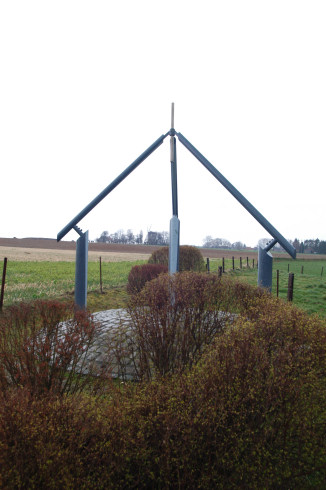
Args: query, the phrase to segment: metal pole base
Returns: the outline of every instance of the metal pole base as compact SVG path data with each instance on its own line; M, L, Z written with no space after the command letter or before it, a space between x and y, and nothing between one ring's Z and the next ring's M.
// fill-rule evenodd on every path
M179 245L180 225L180 221L177 216L173 216L170 221L170 232L169 255L169 274L173 274L179 271Z
M87 303L87 283L88 261L88 230L77 239L76 245L76 257L75 280L75 306L80 309L86 309Z
M263 287L271 291L272 287L272 276L273 258L270 253L259 246L258 249L258 286Z

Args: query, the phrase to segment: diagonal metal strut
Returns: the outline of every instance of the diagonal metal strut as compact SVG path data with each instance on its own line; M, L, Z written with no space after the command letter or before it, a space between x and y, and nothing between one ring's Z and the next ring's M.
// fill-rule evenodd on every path
M162 144L164 140L170 133L170 131L164 135L162 135L129 166L110 184L95 198L79 213L58 233L57 237L57 241L59 241L70 231L100 202L116 187L135 169L152 153Z
M240 203L265 229L288 253L291 257L296 258L296 250L276 229L243 195L219 172L181 133L176 133L179 140L203 165Z

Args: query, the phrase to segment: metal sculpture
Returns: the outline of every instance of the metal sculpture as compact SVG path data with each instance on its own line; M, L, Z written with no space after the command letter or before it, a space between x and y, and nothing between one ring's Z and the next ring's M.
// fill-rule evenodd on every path
M65 235L73 229L80 235L77 241L76 252L75 297L76 307L85 308L87 301L87 280L88 230L84 233L76 226L81 220L149 156L161 145L166 137L170 134L170 152L172 199L172 217L170 221L169 264L169 272L173 274L179 270L180 221L178 217L177 167L176 144L176 137L202 164L240 203L265 229L274 238L264 249L259 246L258 255L258 285L270 289L272 285L272 257L269 251L277 242L294 258L296 257L296 250L242 194L182 135L174 130L174 106L172 102L171 119L171 128L166 134L162 135L129 166L60 231L57 236L57 241L61 240Z

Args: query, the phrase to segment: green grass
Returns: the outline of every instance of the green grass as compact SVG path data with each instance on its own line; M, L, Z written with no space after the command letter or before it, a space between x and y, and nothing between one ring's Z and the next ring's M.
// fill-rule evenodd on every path
M306 259L302 260L294 260L289 258L273 259L273 284L272 293L276 295L277 271L279 269L279 298L287 299L288 280L289 272L294 272L294 290L293 303L297 306L302 308L309 313L316 313L323 317L326 317L326 260L310 260ZM249 260L249 268L247 268L247 264L245 259L242 260L243 269L240 269L239 259L235 259L235 271L232 270L232 259L225 259L225 269L227 273L247 281L251 284L257 284L257 263L255 260L255 269L252 268L252 260ZM210 270L216 272L222 264L222 259L210 259ZM323 275L321 275L322 267L324 267ZM303 274L301 272L303 266Z
M4 306L23 301L29 301L42 298L73 300L74 288L75 264L71 262L8 262L4 302ZM317 313L326 318L326 260L294 260L287 258L273 260L273 294L276 294L276 270L280 270L279 298L287 299L288 269L295 274L293 303L311 313ZM100 293L100 279L99 262L89 262L88 281L88 306L91 311L124 307L128 298L126 290L127 278L132 266L144 263L146 261L138 261L134 262L102 262L102 272L103 294ZM257 261L254 270L250 259L248 269L245 257L242 261L243 266L241 270L239 258L235 260L235 271L232 270L232 259L225 259L225 271L229 274L253 284L257 284ZM210 272L217 272L218 266L222 266L222 259L210 259ZM2 277L2 263L0 269L0 274ZM325 271L321 277L322 266Z
M73 299L75 275L75 264L72 262L20 262L8 261L5 287L4 306L9 305L14 303L23 301L27 302L32 300L39 299L52 298ZM126 296L125 289L129 272L132 266L144 263L144 261L137 261L135 262L102 262L102 282L104 294L100 294L100 273L99 262L89 262L88 267L88 305L96 304L105 306L105 301L110 300L110 303L118 305L112 307L119 307L120 303L116 296L119 290L119 295ZM99 296L96 301L94 297L96 292ZM0 273L2 278L2 267L1 265Z

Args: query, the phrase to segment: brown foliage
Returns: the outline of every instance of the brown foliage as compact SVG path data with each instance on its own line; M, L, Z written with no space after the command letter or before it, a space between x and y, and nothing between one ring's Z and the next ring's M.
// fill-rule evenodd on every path
M185 271L195 271L199 272L205 270L205 265L203 257L199 249L193 246L184 245L179 247L179 268L180 272ZM168 266L169 256L169 247L163 247L153 252L148 262L155 264L162 264Z
M187 273L174 276L162 275L147 284L137 299L143 336L144 348L162 350L158 367L168 360L182 360L189 367L180 372L178 361L168 373L144 383L122 384L111 389L109 396L98 398L84 394L59 396L49 391L47 396L37 397L28 389L13 385L0 392L0 486L4 488L95 488L121 489L128 488L254 488L324 488L326 480L326 441L325 434L326 408L326 326L324 322L262 292L208 275ZM203 339L209 340L195 362L189 360L180 346L189 346L190 339L178 333L179 348L173 358L169 324L178 327L178 319L197 329L189 330L189 337L203 333ZM231 316L229 324L209 323L216 309L227 311L236 307L239 314ZM217 328L213 339L209 327ZM160 334L155 337L154 326Z
M73 307L56 301L37 301L29 304L22 303L18 305L7 308L0 318L0 384L3 390L11 386L23 386L29 389L31 393L39 395L48 392L60 394L67 393L75 393L82 390L89 384L95 367L91 362L87 362L87 357L95 339L95 325L90 314L83 311L74 312ZM89 376L83 376L86 368ZM98 373L105 377L103 373Z
M133 350L132 354L136 361L135 365L137 373L139 379L149 379L153 376L162 376L176 372L180 372L191 366L198 360L206 346L210 344L216 335L224 329L230 316L227 312L230 308L230 298L228 294L228 283L223 281L215 275L191 272L184 272L172 276L167 274L161 276L146 284L140 294L133 297L130 302L128 311L132 319L132 335L134 342L131 346Z
M146 282L150 281L155 278L160 274L168 272L168 268L166 265L158 264L145 264L133 266L128 276L127 290L129 294L136 294L140 292L143 288Z

